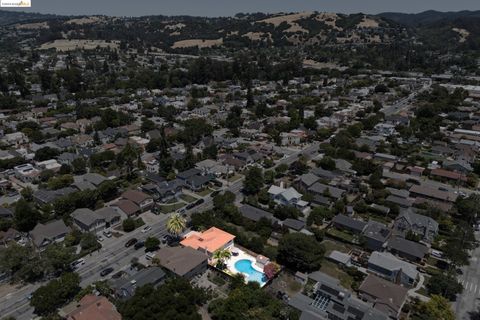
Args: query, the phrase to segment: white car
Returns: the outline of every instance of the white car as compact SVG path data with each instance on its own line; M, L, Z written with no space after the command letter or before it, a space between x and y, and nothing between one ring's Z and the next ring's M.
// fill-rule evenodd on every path
M150 226L145 226L142 230L141 232L144 233L146 233L152 229L152 227Z
M72 269L75 269L79 267L80 266L85 264L85 260L83 258L79 258L81 259L76 260L73 262L71 264Z
M112 235L111 231L107 230L105 230L104 232L103 230L103 235L107 237L107 238L111 238L112 236Z
M102 242L104 239L101 235L98 235L97 238L98 241Z

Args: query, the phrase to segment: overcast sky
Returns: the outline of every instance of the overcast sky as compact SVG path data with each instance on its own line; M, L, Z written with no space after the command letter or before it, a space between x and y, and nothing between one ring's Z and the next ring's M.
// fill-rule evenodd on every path
M26 11L46 13L67 14L99 14L119 16L164 15L226 16L233 15L239 12L287 12L313 10L318 11L352 13L360 12L372 14L389 11L414 13L432 9L442 11L480 10L480 0L354 0L31 0L32 8Z

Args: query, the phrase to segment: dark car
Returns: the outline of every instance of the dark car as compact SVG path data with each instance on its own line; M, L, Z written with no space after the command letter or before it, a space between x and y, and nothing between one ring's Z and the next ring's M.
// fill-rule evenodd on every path
M175 237L171 235L168 234L163 236L161 241L163 244L167 244L169 245L175 241Z
M112 276L112 279L117 279L121 278L124 274L124 272L122 271L120 271L116 273Z
M140 248L144 247L145 243L142 241L135 243L134 248L136 250L140 249Z
M204 203L206 201L204 199L200 199L196 201L195 204L197 206Z
M127 248L137 243L139 241L135 238L133 238L129 240L125 243L125 247L127 247Z
M214 197L218 195L218 193L219 195L221 191L219 190L215 190L217 191L212 192L210 196L213 198Z
M101 271L100 274L103 277L111 273L111 271L112 273L114 269L112 267L108 267L110 268L107 268Z

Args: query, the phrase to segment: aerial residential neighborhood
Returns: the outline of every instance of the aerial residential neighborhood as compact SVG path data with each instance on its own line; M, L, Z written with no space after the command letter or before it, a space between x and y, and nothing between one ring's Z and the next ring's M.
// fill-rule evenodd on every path
M306 10L300 3L294 13L277 3L263 14L247 1L237 4L247 12L203 15L202 8L189 15L160 3L149 12L141 4L117 15L131 5L119 0L118 8L92 9L65 3L65 11L52 10L48 3L13 2L1 5L22 7L0 11L0 320L145 320L149 319L236 320L377 320L398 319L429 320L478 319L480 314L480 157L480 11L460 11L461 3L450 12L416 10L413 14L374 9L362 3L365 13L352 13L357 7L330 14L317 2ZM412 12L406 3L402 12ZM476 4L464 9L480 9Z

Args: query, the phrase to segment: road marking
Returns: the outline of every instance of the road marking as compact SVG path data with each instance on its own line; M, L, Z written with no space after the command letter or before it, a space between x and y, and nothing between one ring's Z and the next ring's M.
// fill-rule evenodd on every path
M476 293L477 289L477 284L474 284L474 288L473 292Z

